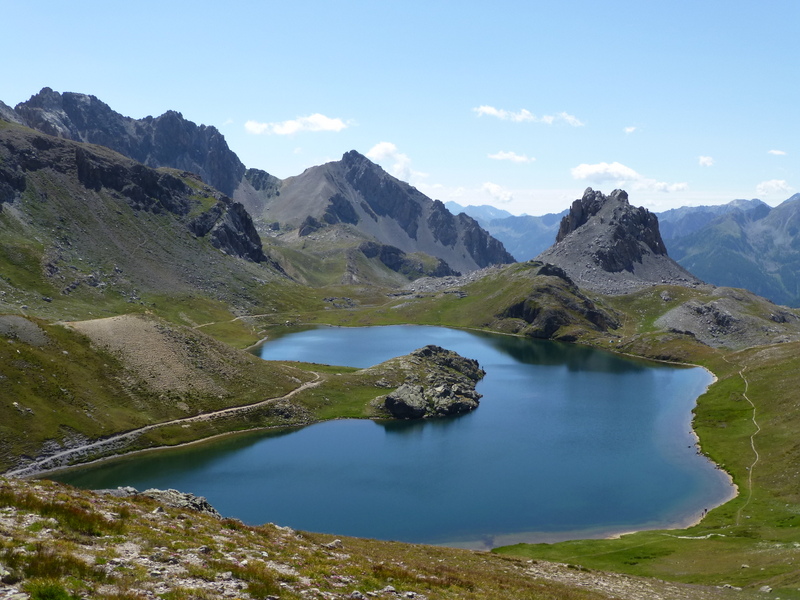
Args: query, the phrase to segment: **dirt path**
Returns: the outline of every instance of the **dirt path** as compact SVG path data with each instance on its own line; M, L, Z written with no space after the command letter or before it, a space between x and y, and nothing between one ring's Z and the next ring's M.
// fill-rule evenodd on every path
M743 396L752 407L752 415L751 419L756 429L754 433L750 435L750 444L755 457L753 462L748 469L748 495L746 500L742 506L738 509L737 513L736 524L739 526L742 512L749 504L752 498L753 488L752 480L754 468L761 458L755 446L755 436L762 430L756 419L756 406L748 396L749 383L744 374L747 366L738 371L745 385Z
M130 441L150 431L167 426L189 424L195 422L207 421L226 416L249 411L273 403L289 399L306 390L320 385L323 381L323 376L317 372L312 372L316 378L312 381L306 382L283 396L271 398L255 403L241 406L231 407L215 411L153 424L102 439L92 443L68 449L38 460L22 468L6 472L4 475L8 477L28 477L40 474L46 471L66 466L70 464L71 459L88 455L95 454L99 451L121 449Z
M215 325L221 322L232 323L243 319L256 318L274 317L276 313L269 313L267 314L245 315L241 315L227 321L216 321L200 324L193 326L194 329L200 329L209 326Z
M752 415L751 420L756 429L750 436L750 445L754 455L754 460L748 468L748 495L743 505L737 510L736 517L736 525L740 525L741 516L743 511L749 504L752 498L753 490L752 478L755 467L760 460L760 456L755 444L755 437L762 430L756 419L756 414L757 410L755 405L749 397L747 393L749 389L749 383L745 375L746 366L737 371L744 383L745 387L743 394L744 399L749 403L752 408ZM733 367L737 366L724 356L722 356L723 360Z

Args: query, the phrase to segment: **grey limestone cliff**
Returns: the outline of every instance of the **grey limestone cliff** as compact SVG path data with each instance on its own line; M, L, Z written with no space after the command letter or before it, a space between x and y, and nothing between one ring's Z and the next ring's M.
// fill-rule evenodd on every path
M630 205L626 191L614 190L609 196L588 187L581 199L576 200L561 221L555 244L536 258L561 267L578 286L609 294L627 293L655 284L697 285L701 282L669 257L659 231L657 217L642 207L637 208Z

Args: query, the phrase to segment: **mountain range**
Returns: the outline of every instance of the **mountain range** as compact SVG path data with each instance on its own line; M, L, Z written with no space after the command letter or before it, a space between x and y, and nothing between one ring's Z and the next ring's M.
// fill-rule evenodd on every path
M287 279L281 268L265 254L251 218L242 206L205 184L193 173L171 169L152 169L99 145L86 144L42 134L14 123L0 120L0 234L4 241L0 257L0 293L4 302L14 305L40 305L73 296L89 303L138 302L142 293L183 295L202 294L237 306L252 306L255 295L244 290L262 282Z
M264 171L245 167L216 128L193 123L174 110L154 118L134 119L121 115L92 95L59 92L47 88L12 109L4 104L0 109L4 118L56 137L105 146L150 168L169 167L198 174L204 182L245 207L261 237L273 237L276 255L296 278L306 280L302 269L293 269L287 253L304 253L308 234L326 228L311 254L317 267L324 263L345 283L393 279L392 272L411 278L425 274L443 275L469 271L491 265L514 262L511 255L471 218L465 215L455 217L441 204L394 177L356 151L347 152L340 161L308 169L300 175L281 180Z
M221 193L231 207L244 206L259 239L249 243L262 247L276 267L298 281L313 284L370 282L396 284L424 275L450 275L539 256L554 243L561 221L570 211L540 216L515 216L497 207L442 204L394 177L356 151L346 152L340 160L307 169L302 174L282 180L260 169L248 169L226 143L223 135L213 126L196 125L175 111L139 119L122 116L94 96L45 89L13 108L0 102L0 117L59 138L107 147L145 166L156 169L166 167L198 175L205 184ZM657 214L661 236L671 258L699 278L715 285L743 287L781 304L800 306L800 281L796 275L799 262L796 221L800 195L796 195L775 209L758 200L736 200L721 206L682 207ZM8 182L0 184L0 197L11 194Z

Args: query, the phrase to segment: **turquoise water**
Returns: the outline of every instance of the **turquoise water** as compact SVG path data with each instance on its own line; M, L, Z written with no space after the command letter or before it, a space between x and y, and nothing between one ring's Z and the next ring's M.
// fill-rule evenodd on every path
M268 342L259 350L263 358L367 367L432 342L478 360L488 374L477 388L484 396L477 411L458 417L418 422L331 421L291 431L247 434L180 449L138 455L63 474L57 478L81 487L175 488L207 497L220 512L252 524L271 522L306 530L415 542L484 547L520 541L544 541L604 535L615 532L675 525L692 519L731 496L732 489L725 475L697 453L690 427L691 408L712 378L703 368L680 368L635 360L579 346L432 327L398 326L373 328L320 328L293 334Z

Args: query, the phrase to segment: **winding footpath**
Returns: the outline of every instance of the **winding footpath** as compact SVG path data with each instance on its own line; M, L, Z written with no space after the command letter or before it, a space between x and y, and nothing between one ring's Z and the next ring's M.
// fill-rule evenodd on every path
M756 419L756 406L748 396L749 383L744 373L746 366L738 372L745 385L745 389L743 393L743 397L752 406L752 415L751 419L756 429L750 437L750 444L755 457L753 462L748 469L748 496L745 502L737 511L736 524L739 526L742 512L748 505L752 499L753 489L752 481L754 468L759 461L760 457L755 445L755 436L762 430Z
M83 456L96 454L110 450L119 450L141 435L159 428L168 426L189 424L195 422L207 421L222 417L250 411L275 402L287 400L304 391L319 386L323 380L321 373L312 372L316 379L304 383L283 396L271 398L251 404L241 406L237 406L149 425L118 434L87 444L67 449L34 461L23 467L3 473L7 477L27 477L37 475L49 470L69 466L72 459Z

